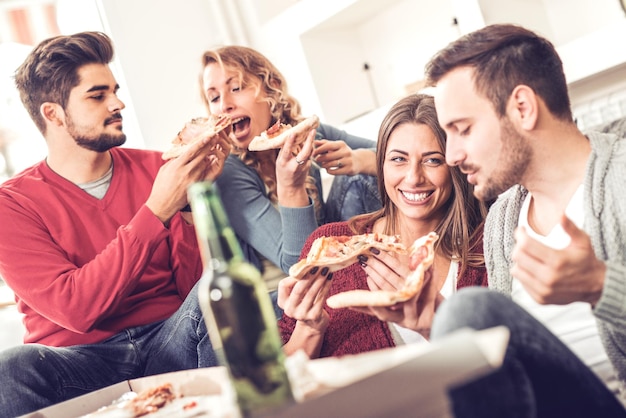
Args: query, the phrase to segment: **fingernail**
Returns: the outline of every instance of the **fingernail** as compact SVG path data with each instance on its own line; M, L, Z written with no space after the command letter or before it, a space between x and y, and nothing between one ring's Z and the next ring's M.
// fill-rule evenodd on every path
M314 267L310 270L311 275L312 274L314 274L318 271L319 267L316 266Z
M328 273L329 269L328 267L323 267L320 273L322 273L320 274L324 276Z
M370 248L370 252L371 252L376 255L380 254L380 250L378 248L372 247Z
M368 257L364 255L358 255L357 259L361 262L363 263L367 261Z
M327 280L331 280L333 276L333 273L332 272L328 274L326 278Z

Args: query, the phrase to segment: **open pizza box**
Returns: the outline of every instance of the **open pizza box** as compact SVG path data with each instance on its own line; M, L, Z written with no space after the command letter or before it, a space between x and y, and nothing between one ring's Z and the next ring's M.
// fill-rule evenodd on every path
M407 345L351 356L310 360L299 352L286 361L297 402L288 406L252 416L285 417L344 417L348 416L369 417L393 416L432 417L453 417L446 390L485 375L500 368L509 341L509 331L502 326L482 331L460 330L432 344L427 343ZM93 413L100 408L111 404L130 392L140 392L170 382L177 393L189 399L210 398L210 402L203 405L207 409L199 414L170 409L143 416L149 418L160 416L187 417L195 416L210 417L239 417L225 367L215 367L175 372L126 381L23 416L30 418L71 418L90 414L94 418L134 416L134 415Z

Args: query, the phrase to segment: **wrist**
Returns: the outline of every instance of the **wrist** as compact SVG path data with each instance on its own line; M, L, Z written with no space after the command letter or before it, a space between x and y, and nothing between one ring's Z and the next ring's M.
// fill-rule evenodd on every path
M328 327L329 319L324 317L317 320L297 320L296 326L302 334L305 334L311 337L320 336L324 335Z

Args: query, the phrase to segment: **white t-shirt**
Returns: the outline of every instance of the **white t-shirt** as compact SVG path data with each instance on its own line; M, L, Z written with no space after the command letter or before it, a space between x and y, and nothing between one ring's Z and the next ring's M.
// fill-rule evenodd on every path
M419 333L411 329L405 328L395 323L390 322L392 333L397 345L414 343L428 341L428 340ZM440 293L444 298L449 298L452 294L456 292L457 283L458 265L458 261L451 261L449 270L441 290Z
M514 278L512 285L512 298L516 302L547 327L551 332L557 336L587 365L596 373L619 398L619 384L614 370L608 358L599 336L597 324L592 312L591 304L583 302L576 302L565 305L545 305L537 303L524 288L518 280ZM558 223L546 237L538 234L528 225L528 213L531 196L529 192L521 209L518 225L524 226L529 236L545 245L555 249L565 248L570 242L570 237ZM578 228L582 227L584 218L583 207L583 184L576 191L568 205L565 212Z

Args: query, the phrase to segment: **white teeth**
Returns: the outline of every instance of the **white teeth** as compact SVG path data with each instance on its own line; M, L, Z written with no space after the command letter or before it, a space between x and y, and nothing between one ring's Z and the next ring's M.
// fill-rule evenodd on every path
M236 119L232 119L231 121L231 125L232 123L233 125L243 120L244 119L246 118L244 117L240 117Z
M431 193L420 193L414 194L416 193L409 193L404 191L400 191L406 199L412 201L421 201L427 198L430 194Z

